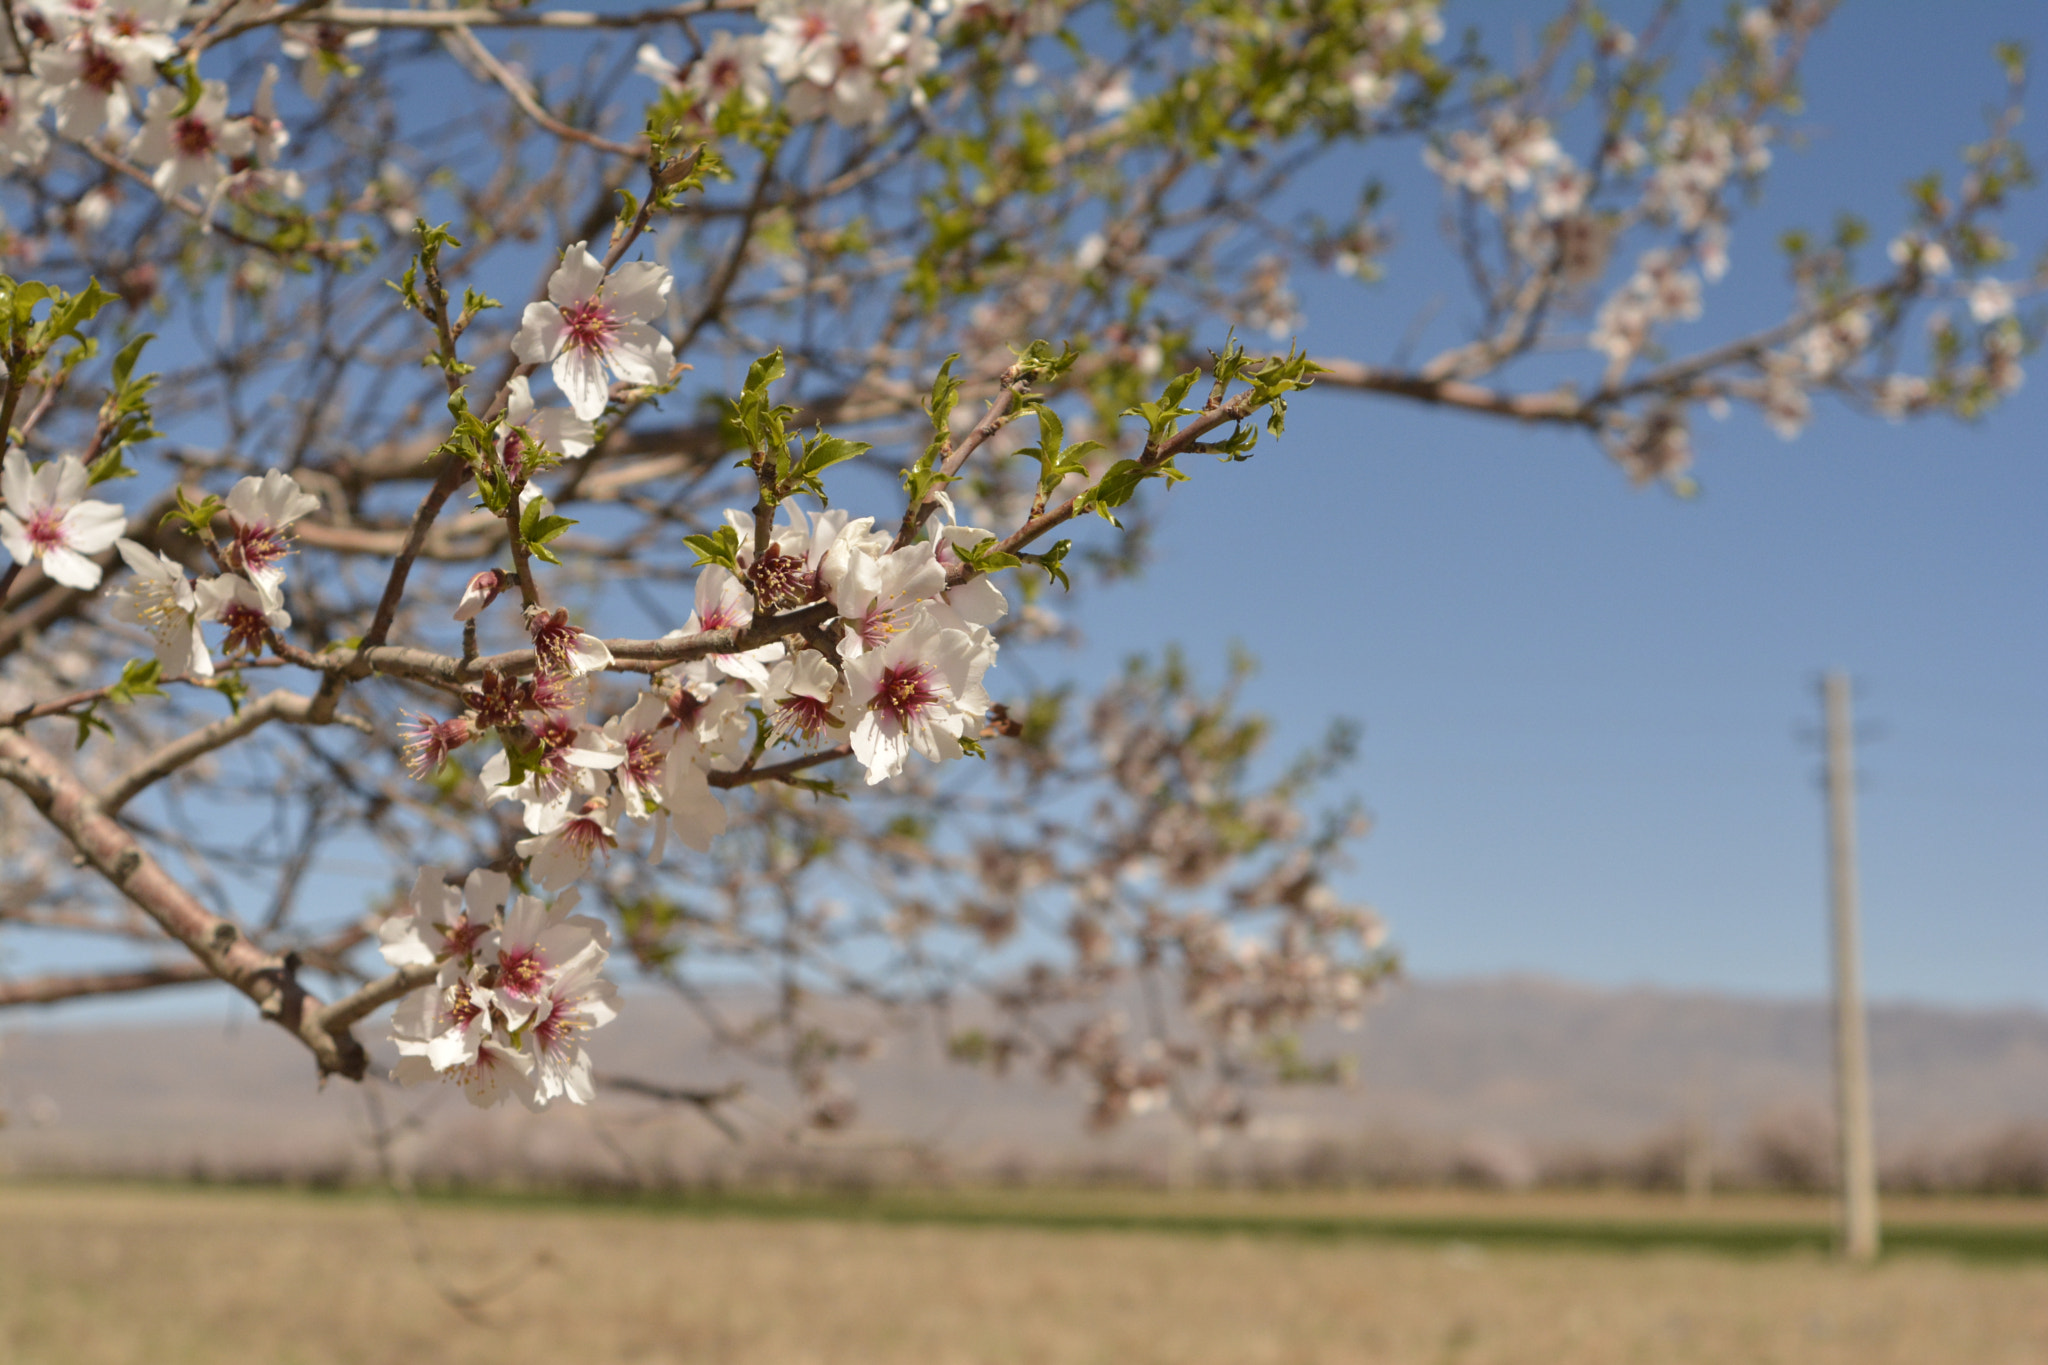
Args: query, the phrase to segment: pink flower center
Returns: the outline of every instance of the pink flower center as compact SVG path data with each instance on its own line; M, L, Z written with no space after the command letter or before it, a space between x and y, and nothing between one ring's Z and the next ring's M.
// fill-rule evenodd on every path
M488 930L488 925L472 922L466 914L458 916L452 924L438 926L447 942L447 955L465 957L472 952L476 943Z
M746 626L750 619L744 608L739 603L722 601L700 614L699 629L705 631Z
M621 767L622 787L650 791L659 787L665 765L665 753L654 741L654 736L651 732L637 731L628 734L625 741L626 758Z
M187 115L170 126L170 139L178 144L178 155L189 160L209 155L213 149L213 126L198 115Z
M453 998L448 1007L448 1015L450 1020L458 1029L466 1027L483 1013L482 1009L473 999L470 988L465 982L455 986Z
M499 987L509 994L530 999L537 998L546 979L549 965L533 945L509 952L500 951L499 960Z
M786 553L772 544L763 555L748 569L748 577L762 605L772 610L804 602L818 595L820 586L804 558Z
M944 699L942 687L933 668L928 664L913 662L888 667L884 670L874 698L869 704L870 708L902 726L908 726L927 710L937 707Z
M869 649L879 648L902 629L898 619L905 611L902 605L886 605L878 599L869 606L854 627L864 646Z
M104 93L111 93L120 82L123 74L119 62L110 54L96 45L88 45L81 56L80 79L83 84Z
M231 551L244 571L252 575L258 574L270 567L290 552L290 535L283 529L260 523L243 524L237 522Z
M533 616L529 627L537 658L545 671L551 674L571 673L574 653L583 632L569 622L567 609L558 609L552 613L542 612Z
M612 349L620 329L620 322L615 313L599 298L593 297L562 308L567 348L603 356Z
M668 697L667 712L661 724L679 726L687 730L694 729L698 717L704 708L704 703L684 687Z
M402 750L408 770L415 779L426 779L439 769L451 751L464 745L473 737L468 719L461 716L442 722L419 713L400 731L407 738Z
M533 1037L536 1044L543 1051L552 1055L558 1055L572 1051L579 1035L587 1029L587 1020L583 1013L573 1007L576 1002L556 998L547 1016L534 1026Z
M64 512L52 506L34 510L26 520L25 526L33 557L66 547L67 539L64 528Z
M227 654L245 653L252 656L260 654L265 644L265 635L268 625L265 614L237 600L224 607L219 618L227 628L227 634L223 647Z
M778 732L807 739L814 737L829 725L838 724L838 718L831 713L829 701L802 694L792 694L777 705L774 727Z
M616 841L600 822L587 813L572 818L560 831L561 837L578 858L586 862L600 851L614 846Z

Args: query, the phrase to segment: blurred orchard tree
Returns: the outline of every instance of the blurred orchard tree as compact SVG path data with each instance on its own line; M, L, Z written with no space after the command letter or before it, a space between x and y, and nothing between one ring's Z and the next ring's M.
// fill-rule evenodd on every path
M1684 490L1696 415L1746 404L1790 434L1822 392L1891 419L1978 414L2015 386L2035 335L2015 307L2036 286L1997 223L2030 169L2016 137L2022 56L2000 52L2010 98L1952 173L1915 183L1895 224L1792 239L1781 319L1692 355L1666 344L1728 268L1731 228L1799 116L1799 71L1831 5L1646 10L1632 31L1591 3L1565 3L1507 65L1430 0L696 0L668 6L13 0L0 33L4 495L0 589L0 1005L226 981L333 1076L364 1077L363 1020L393 1002L398 1080L458 1082L474 1101L587 1102L621 971L680 991L732 1053L787 1068L806 1124L848 1122L844 1069L887 1020L934 1020L961 1061L1085 1077L1098 1123L1164 1103L1205 1124L1237 1121L1258 1084L1325 1075L1292 1040L1311 1019L1354 1015L1391 965L1374 915L1335 896L1329 874L1363 822L1314 796L1347 735L1268 776L1260 723L1194 686L1180 661L1135 666L1094 698L1009 683L997 651L1058 649L1066 595L1138 568L1157 485L1286 458L1313 499L1318 452L1271 450L1291 403L1389 399L1580 430L1630 478ZM1346 309L1398 261L1383 176L1421 160L1473 297L1470 334L1443 353L1396 365L1293 348L1305 293Z

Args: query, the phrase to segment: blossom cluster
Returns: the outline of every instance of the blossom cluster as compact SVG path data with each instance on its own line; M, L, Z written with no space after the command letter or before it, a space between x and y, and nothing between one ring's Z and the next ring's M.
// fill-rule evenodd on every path
M147 630L164 676L211 677L216 669L201 624L218 623L226 628L221 647L228 656L261 654L270 636L291 624L283 605L284 557L291 552L291 524L318 506L319 501L278 470L242 479L232 488L223 508L230 525L230 538L216 549L222 573L194 579L177 559L124 536L128 518L118 505L86 497L91 476L79 457L66 454L32 470L18 448L0 461L0 543L19 566L39 560L50 579L83 592L99 587L104 569L91 557L113 547L131 570L129 582L113 591L118 616Z
M221 649L228 656L256 657L275 634L289 627L291 619L283 604L284 559L291 551L291 524L319 506L317 498L301 489L290 476L273 469L261 477L245 477L232 488L224 506L232 533L218 551L226 572L194 580L174 557L124 538L114 543L133 576L117 594L119 615L144 627L153 638L156 655L166 675L211 676L216 669L201 624L216 622L226 627Z
M230 116L225 84L206 80L189 91L163 81L159 71L178 54L174 36L186 8L175 0L27 0L19 17L29 45L24 71L0 77L0 153L20 166L39 162L49 147L42 116L49 110L59 135L79 142L109 138L150 171L151 184L166 197L193 190L209 208L223 195L265 189L294 198L302 192L299 177L276 166L290 138L274 104L275 69L267 67L249 112Z
M998 648L990 627L1008 610L1003 594L985 576L963 572L963 556L994 537L982 528L958 525L944 492L916 538L900 537L838 509L808 512L789 500L773 525L737 511L726 512L728 556L708 561L697 580L689 619L663 639L682 642L720 631L733 646L656 670L651 686L614 714L592 721L598 678L616 662L609 646L541 599L531 565L475 574L452 615L473 628L511 584L520 583L521 623L533 646L530 677L486 669L452 718L415 714L404 728L404 755L415 778L431 777L465 746L495 738L498 748L479 767L487 801L518 801L526 834L515 846L531 884L572 904L572 884L591 872L635 825L649 828L656 856L670 836L701 852L726 828L726 810L713 789L744 782L772 745L821 760L851 754L873 785L900 774L914 753L938 764L970 750L991 706L981 682ZM666 269L643 261L608 267L576 242L550 279L547 299L528 306L512 349L528 371L546 367L571 410L538 408L526 373L509 382L502 429L493 446L497 470L522 502L540 496L531 479L549 460L583 455L612 396L608 375L638 387L668 379L673 351L653 325L673 284ZM456 1075L479 1103L517 1093L531 1103L587 1099L587 1086L560 1079L543 1049L525 1048L524 1015L504 1006L504 976L464 943L434 960L447 962L429 1005L410 1006L397 1026L404 1080ZM755 620L827 605L825 620L810 631L747 644ZM484 924L504 894L493 880L466 901L469 924ZM596 961L578 939L576 989L594 991ZM429 890L415 889L413 917L452 925L454 912L425 909ZM526 943L509 927L540 911L506 912L502 941Z
M981 681L998 647L988 627L1007 610L1001 591L983 577L948 586L961 549L989 539L988 532L934 518L926 538L895 548L888 533L836 509L809 514L791 505L760 555L742 551L734 569L712 564L697 579L692 614L668 639L685 640L707 631L746 631L759 611L783 612L829 602L838 623L794 650L781 641L689 660L607 720L589 722L590 676L613 662L606 644L571 624L564 609L534 608L525 617L540 668L531 680L487 674L462 714L446 720L415 716L408 731L408 757L416 777L432 775L459 748L495 733L504 746L483 763L480 776L490 799L520 801L528 836L517 845L537 885L550 891L568 886L619 843L620 820L645 823L701 852L726 828L726 812L712 789L759 763L754 735L802 752L850 751L872 785L901 773L913 753L936 763L960 756L990 708ZM752 516L730 511L729 523L752 538Z
M508 876L482 869L470 873L458 891L438 868L420 872L405 912L386 919L379 929L380 952L393 968L436 968L431 985L406 997L394 1015L393 1036L400 1056L393 1077L407 1086L431 1079L455 1080L473 1103L484 1107L514 1096L536 1110L561 1097L582 1105L595 1095L591 1063L580 1042L585 1033L617 1017L616 989L600 975L610 947L609 929L598 919L573 913L578 899L572 890L548 905L534 896L514 894Z
M699 58L680 68L651 43L639 51L640 73L686 94L702 110L714 109L737 94L750 109L766 108L770 100L769 76L782 84L790 117L801 123L826 118L849 128L882 122L895 100L906 96L921 108L926 97L918 81L938 65L939 53L930 12L905 0L763 0L756 11L766 31L748 36L720 30Z

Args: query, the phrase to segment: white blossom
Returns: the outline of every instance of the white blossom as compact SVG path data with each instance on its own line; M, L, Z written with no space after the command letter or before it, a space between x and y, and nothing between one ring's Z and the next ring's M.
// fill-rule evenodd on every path
M156 655L165 675L211 676L215 669L199 623L214 619L232 591L220 578L194 583L174 559L122 537L113 543L134 574L128 584L115 595L118 614L144 627L153 637Z
M318 497L301 489L292 477L273 468L260 477L249 476L237 481L226 498L226 508L234 533L224 551L229 564L264 586L275 591L285 579L281 561L291 550L290 524L320 507Z
M604 797L594 797L578 803L527 805L525 824L531 836L518 841L516 848L521 857L528 859L534 880L545 890L561 890L585 873L594 858L607 854L617 843L613 830L616 819Z
M378 930L380 954L393 968L434 963L487 951L492 922L511 892L510 878L485 868L472 871L459 889L448 884L441 869L427 866L417 875L406 912L384 919Z
M569 247L548 285L549 300L528 304L512 346L516 356L529 365L549 364L554 379L577 417L593 421L601 415L608 400L607 371L628 383L654 386L666 381L674 362L672 344L648 323L664 314L672 279L668 271L650 262L627 263L606 276L599 261L579 242Z
M1968 293L1968 308L1973 319L1980 324L1987 324L2009 316L2013 311L2015 300L2011 287L2001 280L1986 277L1973 284Z
M899 774L913 750L933 762L942 762L960 755L959 743L992 653L960 630L906 632L846 662L846 678L857 719L850 739L854 755L864 766L870 786Z
M151 180L159 193L172 198L187 189L196 190L201 198L210 200L228 175L225 159L246 156L254 144L254 135L246 120L229 120L226 113L227 93L223 82L207 81L196 104L181 115L178 111L186 96L176 87L161 84L151 91L143 127L129 147L129 155L154 168Z
M116 504L86 498L91 476L76 456L64 455L31 471L25 455L17 447L0 460L0 544L18 565L40 559L45 573L55 582L80 590L91 590L101 582L102 568L88 557L113 545L126 529L126 512Z
M715 32L703 55L684 69L678 68L652 43L643 44L637 54L637 71L662 84L685 91L707 106L720 106L737 91L748 108L763 109L771 102L771 89L763 55L762 35L743 35L724 29Z
M527 376L519 375L507 383L506 430L501 450L508 472L517 472L524 464L524 443L517 434L523 430L534 442L567 458L578 458L590 451L595 439L594 422L571 411L558 408L537 410Z

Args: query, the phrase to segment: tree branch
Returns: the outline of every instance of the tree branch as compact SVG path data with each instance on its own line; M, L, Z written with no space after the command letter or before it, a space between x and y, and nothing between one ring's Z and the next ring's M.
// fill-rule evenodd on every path
M211 913L161 867L56 759L17 731L0 731L0 779L14 786L71 842L83 859L189 951L212 974L229 983L258 1006L260 1014L297 1036L313 1053L322 1074L337 1074L360 1081L368 1064L364 1049L345 1029L330 1032L321 1022L322 1004L297 982L296 957L277 958L249 942L234 923Z
M188 734L160 748L118 780L100 805L106 815L114 815L140 792L204 754L227 745L275 719L298 724L340 723L370 734L369 724L355 717L335 716L324 719L314 717L315 699L280 689L244 706L237 713Z

